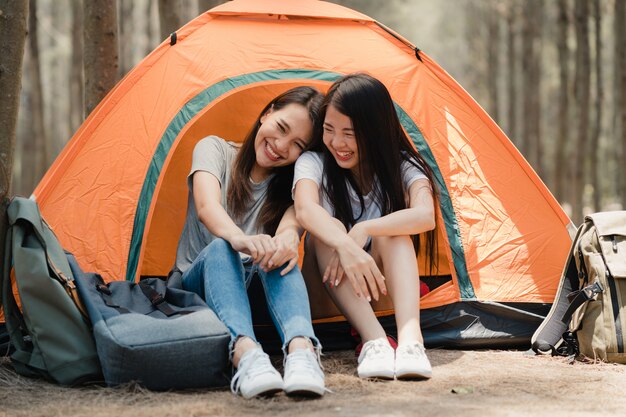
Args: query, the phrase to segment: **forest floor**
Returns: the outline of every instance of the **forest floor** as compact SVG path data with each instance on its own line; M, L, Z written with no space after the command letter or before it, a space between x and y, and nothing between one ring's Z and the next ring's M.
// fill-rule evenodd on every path
M13 373L7 359L0 359L0 417L19 416L73 417L80 416L98 417L219 416L343 416L458 416L463 417L486 416L622 416L626 414L626 397L624 393L626 369L623 365L578 362L570 363L564 358L533 356L521 351L461 351L432 349L427 351L434 368L434 377L427 381L364 381L356 377L354 353L346 351L329 353L323 357L329 391L322 399L294 399L281 394L268 399L245 400L230 393L229 389L184 391L159 393L149 391L132 384L116 388L91 387L83 388L64 388L41 381L24 378Z

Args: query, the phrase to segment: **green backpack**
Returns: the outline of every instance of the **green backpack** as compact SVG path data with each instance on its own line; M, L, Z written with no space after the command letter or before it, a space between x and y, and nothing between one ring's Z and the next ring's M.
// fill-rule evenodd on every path
M609 362L626 363L626 211L596 213L588 216L580 227L571 247L559 285L555 301L549 314L532 337L532 348L537 352L551 350L553 354L568 355L576 355L581 354L591 359Z
M1 298L8 332L15 351L11 356L12 363L17 373L32 377L41 377L63 385L72 385L103 380L93 337L88 321L79 308L80 304L74 283L74 279L64 251L51 229L43 220L35 201L15 196L7 210L9 226L7 235L3 273L0 277L2 294ZM11 282L13 271L21 305L21 311L14 297Z

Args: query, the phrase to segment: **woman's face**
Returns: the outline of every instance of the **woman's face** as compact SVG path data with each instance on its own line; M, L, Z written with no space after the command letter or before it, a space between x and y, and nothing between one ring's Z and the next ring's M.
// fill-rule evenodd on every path
M353 170L357 169L359 160L358 149L357 143L351 119L347 116L341 113L332 104L328 106L323 126L323 142L335 159L337 163L341 168Z
M310 142L312 135L313 127L307 108L299 104L292 103L278 110L271 109L260 119L261 125L256 135L254 144L257 165L261 168L269 170L286 165L293 164Z

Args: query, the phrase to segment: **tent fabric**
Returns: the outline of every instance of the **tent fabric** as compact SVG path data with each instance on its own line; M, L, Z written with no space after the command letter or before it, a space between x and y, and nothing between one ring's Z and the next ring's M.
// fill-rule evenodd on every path
M102 101L73 136L34 192L42 212L67 250L73 252L84 270L98 271L107 281L166 275L174 261L176 245L184 222L186 199L185 177L189 169L193 147L203 137L213 133L240 142L263 105L275 95L295 85L312 85L323 91L342 74L364 71L381 80L391 93L404 129L435 173L441 199L438 216L441 275L451 275L451 280L422 298L422 309L443 308L458 302L550 304L555 295L563 263L571 242L567 229L571 221L521 154L473 98L426 54L365 15L334 4L312 0L235 0L207 11L177 31L176 44L166 40L132 70Z

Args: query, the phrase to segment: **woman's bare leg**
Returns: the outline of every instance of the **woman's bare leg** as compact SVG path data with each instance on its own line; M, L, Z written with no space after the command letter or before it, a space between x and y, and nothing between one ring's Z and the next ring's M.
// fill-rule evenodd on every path
M372 250L373 256L377 263L381 263L387 286L394 305L398 335L398 344L406 344L416 341L423 343L423 339L420 326L419 305L420 294L419 289L419 275L416 256L412 241L409 236L395 236L391 237L373 237Z
M344 277L344 279L339 286L331 288L327 284L326 287L331 297L339 309L359 334L364 342L380 338L386 337L386 333L376 317L370 304L364 297L357 297L349 283L345 281L348 279ZM307 247L315 251L319 273L323 275L334 251L314 237L310 235ZM304 274L308 273L305 269Z

